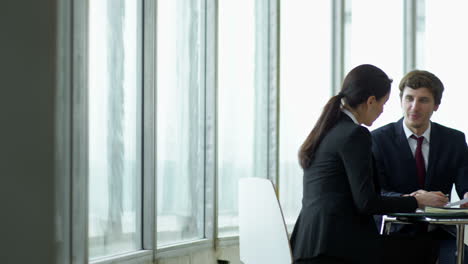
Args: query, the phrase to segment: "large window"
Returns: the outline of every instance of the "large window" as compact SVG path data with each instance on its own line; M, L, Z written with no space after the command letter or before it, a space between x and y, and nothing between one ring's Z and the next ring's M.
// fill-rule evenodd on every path
M242 177L267 177L268 106L268 94L267 90L268 70L267 66L268 56L268 30L268 1L262 0L238 0L236 1L219 1L218 52L218 188L218 232L219 236L237 235L238 225L238 195L238 180Z
M385 107L385 111L374 123L372 128L376 128L385 124L398 120L401 116L400 104L398 88L398 83L403 75L403 24L403 0L385 0L381 1L367 0L347 0L346 5L345 28L345 74L354 67L361 64L372 64L380 68L390 76L394 81L390 98Z
M289 229L294 224L301 207L302 191L302 170L299 165L297 154L300 146L310 132L331 94L331 14L331 1L317 1L302 0L298 1L281 1L281 51L280 99L279 178L280 200Z
M88 95L89 109L88 116L89 154L89 210L89 258L102 257L141 249L141 207L142 151L141 62L141 26L140 1L128 0L96 0L89 3L89 36Z
M418 53L417 62L417 68L423 70L427 70L433 73L440 78L445 87L440 107L433 115L433 120L442 124L462 131L468 134L468 122L464 122L457 116L461 114L460 110L466 102L465 94L466 72L465 62L468 61L468 33L465 32L464 27L468 22L468 18L465 11L468 9L468 2L461 0L455 0L448 3L440 1L418 1L418 6L420 15L417 21L417 44L420 49Z
M460 92L464 84L463 62L468 60L468 36L462 28L468 21L463 12L468 6L464 0L453 0L449 3L432 0L359 0L329 1L297 0L292 1L246 0L224 1L198 0L93 0L73 7L63 4L62 9L73 9L73 19L60 19L72 24L70 36L61 38L64 49L72 49L72 73L63 82L72 82L70 134L71 176L62 182L73 191L68 202L72 204L70 219L64 214L63 221L71 224L70 255L89 256L93 263L119 262L123 256L136 259L143 255L145 260L187 253L186 247L208 248L213 245L214 233L227 245L238 235L238 182L241 177L271 178L276 185L286 222L290 232L301 208L303 172L298 163L298 150L316 122L327 100L339 90L343 75L359 64L373 64L381 68L394 80L392 93L383 113L370 130L401 118L398 84L404 73L402 69L414 66L431 71L440 77L446 88L440 109L434 114L434 120L468 133L468 124L454 118L460 111L457 106L464 103ZM414 6L417 10L404 10Z
M205 190L204 171L204 90L202 79L204 69L201 43L203 38L201 0L164 0L158 1L157 30L158 34L157 55L157 188L157 243L158 247L204 238L204 207L205 203L204 194Z

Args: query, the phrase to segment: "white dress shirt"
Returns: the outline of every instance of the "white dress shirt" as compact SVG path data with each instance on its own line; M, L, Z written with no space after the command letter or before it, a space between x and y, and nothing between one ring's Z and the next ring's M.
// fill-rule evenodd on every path
M341 111L351 118L354 123L358 125L359 125L358 121L357 120L353 114L354 113L352 113L348 110L345 108L341 108Z

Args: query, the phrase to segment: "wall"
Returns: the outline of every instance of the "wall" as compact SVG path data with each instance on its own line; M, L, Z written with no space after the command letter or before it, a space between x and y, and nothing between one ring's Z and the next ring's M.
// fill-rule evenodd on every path
M229 264L241 264L239 257L239 246L229 246L227 247L221 247L216 250L210 249L201 250L197 252L190 253L183 256L174 257L158 259L156 264L217 264L217 260L224 260L229 261Z
M54 106L55 82L55 14L56 0L39 1L35 0L18 1L14 0L1 0L0 5L0 154L0 198L1 204L0 231L0 264L23 263L53 264L55 252L53 247L54 235L54 219L53 215L54 195Z

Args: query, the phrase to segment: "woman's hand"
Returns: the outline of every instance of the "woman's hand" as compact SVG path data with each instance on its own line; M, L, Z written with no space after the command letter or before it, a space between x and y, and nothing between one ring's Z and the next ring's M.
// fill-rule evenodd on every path
M413 191L410 195L409 193L409 196L414 196L418 194L427 193L427 191L422 189L418 190L414 192Z

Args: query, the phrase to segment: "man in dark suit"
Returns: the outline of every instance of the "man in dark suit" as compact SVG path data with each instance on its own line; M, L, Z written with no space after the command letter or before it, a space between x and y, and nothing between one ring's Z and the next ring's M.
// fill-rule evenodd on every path
M465 135L461 132L430 121L431 116L439 107L444 87L441 81L431 72L415 70L404 76L399 85L401 104L404 116L398 121L379 128L372 132L373 142L373 153L377 164L380 184L385 196L410 196L418 193L432 191L439 191L450 195L453 183L460 198L468 198L468 152ZM443 260L455 261L455 238L447 233L452 233L453 229L429 226L406 225L397 227L394 231L413 235L429 232L436 239L440 241L440 248L439 263L447 263ZM461 206L468 207L468 203Z

